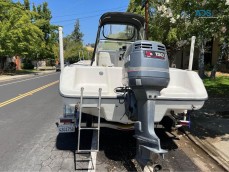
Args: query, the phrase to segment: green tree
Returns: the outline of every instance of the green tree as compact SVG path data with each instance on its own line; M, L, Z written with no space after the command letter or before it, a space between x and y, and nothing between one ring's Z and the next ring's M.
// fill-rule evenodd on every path
M211 0L213 1L208 1L192 2L193 4L191 7L192 11L190 12L191 16L190 23L191 23L189 29L190 29L190 33L197 36L197 41L200 52L199 55L199 74L201 78L205 77L204 72L204 54L206 47L206 42L212 39L213 38L221 38L222 42L223 42L228 39L228 32L224 33L222 31L222 27L226 27L227 28L229 27L228 23L229 15L228 5L226 1L224 0ZM212 12L213 16L211 17L206 17L204 18L196 16L197 12L199 12L195 10L207 10ZM220 54L219 57L220 59Z
M87 54L87 51L83 46L82 42L77 42L71 39L71 35L68 35L68 36L64 38L64 53L65 59L71 63L76 62L83 59L83 55L85 57L87 56L83 54Z
M24 0L24 6L25 10L30 10L30 4L29 0Z
M141 6L141 0L130 0L130 2L127 9L127 12L130 12L142 15L143 16L144 15L144 11Z
M74 24L74 29L70 37L73 41L78 42L82 42L83 40L82 41L83 35L83 34L80 30L80 24L78 19L77 18L75 25Z
M224 0L213 0L209 1L203 0L198 1L194 0L168 0L166 1L149 1L150 16L149 25L149 39L154 40L160 41L169 46L171 50L175 50L185 42L191 42L187 40L194 34L197 38L197 45L200 51L199 54L199 73L202 78L204 77L204 59L205 43L213 37L220 37L224 40L229 37L228 31L222 35L221 28L224 27L229 28L229 7L228 9L229 2ZM142 15L142 11L138 9L140 9L141 3L137 0L131 0L128 9L128 11L137 13ZM214 16L207 18L208 17L202 18L197 16L197 10L209 10L213 12Z
M76 20L76 21L73 32L69 35L64 38L64 55L67 60L71 63L76 62L80 60L87 59L87 53L88 55L87 49L83 47L83 41L82 43L83 34L80 30L80 25L79 20Z
M6 57L11 57L17 55L31 59L37 59L54 58L54 48L56 44L57 40L57 27L50 24L51 16L51 12L48 8L48 4L44 3L37 7L33 4L33 9L34 10L30 11L30 4L29 0L24 0L23 5L19 2L15 3L10 0L2 0L0 3L0 55L1 69L4 68L3 64Z
M13 3L10 1L1 1L0 4L0 19L1 17L0 26L0 56L12 56L16 54L23 55L29 54L30 53L42 47L42 41L41 37L43 37L43 34L41 30L35 25L31 22L31 13L28 11L23 10L23 6L19 5L20 4Z
M33 2L32 11L36 13L37 11L37 9L34 3Z
M37 8L33 3L33 12L38 14L36 15L34 15L33 20L36 26L38 26L43 33L44 46L42 50L40 51L35 52L34 57L38 60L40 59L55 58L54 52L53 48L56 42L58 37L57 32L57 26L51 24L51 19L52 17L51 12L48 7L48 3L46 2L45 2L42 4L37 6Z

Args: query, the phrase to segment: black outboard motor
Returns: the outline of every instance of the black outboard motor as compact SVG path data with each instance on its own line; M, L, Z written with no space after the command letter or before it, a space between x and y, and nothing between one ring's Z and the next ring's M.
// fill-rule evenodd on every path
M164 45L160 43L151 41L137 41L130 46L129 46L124 56L125 65L124 70L125 70L123 78L124 85L129 86L133 91L135 95L137 103L137 112L138 112L136 117L137 121L135 125L135 136L137 139L138 146L137 153L137 159L142 165L146 165L150 158L150 153L163 154L167 152L161 148L159 139L155 133L154 128L155 104L157 98L160 94L160 92L163 88L167 87L170 79L169 74L169 66L167 54L166 49Z

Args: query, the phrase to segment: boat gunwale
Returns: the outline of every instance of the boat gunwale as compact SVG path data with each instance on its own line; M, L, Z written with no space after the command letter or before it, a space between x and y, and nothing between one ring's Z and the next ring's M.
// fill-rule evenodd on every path
M154 99L150 99L148 100L163 101L198 101L196 102L201 101L205 101L209 98L208 97L202 98L167 98L159 97ZM102 95L102 99L125 99L124 97L120 95L121 96L106 96ZM59 92L62 97L65 98L71 98L80 99L80 95L78 96L65 95L60 92ZM94 99L99 97L97 96L88 96L84 95L84 99Z

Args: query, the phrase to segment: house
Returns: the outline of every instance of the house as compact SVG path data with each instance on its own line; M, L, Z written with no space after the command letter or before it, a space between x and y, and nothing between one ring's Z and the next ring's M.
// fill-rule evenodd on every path
M218 38L214 39L211 39L213 40L206 43L204 58L205 64L205 68L210 71L210 67L214 66L217 62L219 55L220 51L219 40ZM173 57L171 66L178 68L184 69L188 69L189 60L190 50L190 46L184 46L179 49ZM193 68L195 70L199 69L198 68L199 51L201 51L197 48L196 47L194 51ZM225 72L229 72L229 65L224 63L220 66L220 71Z

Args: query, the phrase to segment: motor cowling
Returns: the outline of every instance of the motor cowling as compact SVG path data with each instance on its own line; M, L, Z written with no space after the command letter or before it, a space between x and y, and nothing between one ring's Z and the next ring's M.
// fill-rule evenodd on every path
M123 78L124 84L125 84L134 89L138 89L135 87L143 87L151 90L160 91L168 85L170 79L169 74L169 65L168 58L165 46L162 44L158 42L140 40L142 41L137 41L130 45L124 55L124 62L125 60L124 67L124 74Z
M166 150L163 150L160 145L160 140L156 134L154 128L154 121L156 113L156 104L157 98L160 94L160 92L163 88L167 87L170 79L169 72L169 66L168 59L165 46L159 42L139 40L130 45L124 55L124 69L123 84L129 87L129 89L133 91L134 95L137 106L135 113L129 113L129 116L135 119L135 134L134 136L137 140L137 149L136 158L144 167L150 159L151 152L158 154L162 154L166 153ZM131 103L130 99L125 100L129 102L126 107L126 111L132 112L133 107Z

